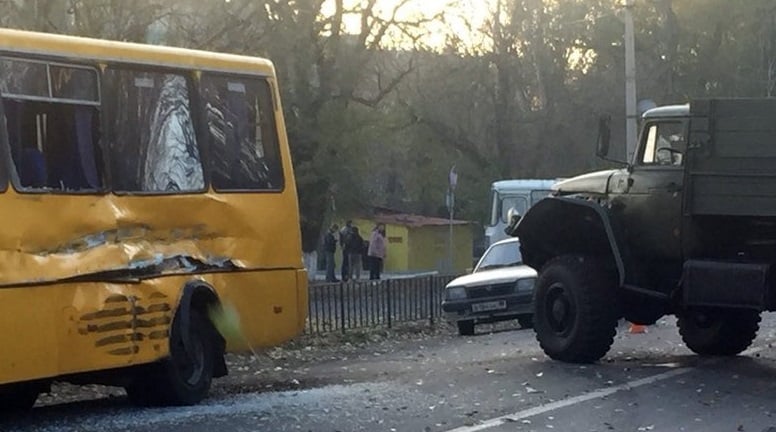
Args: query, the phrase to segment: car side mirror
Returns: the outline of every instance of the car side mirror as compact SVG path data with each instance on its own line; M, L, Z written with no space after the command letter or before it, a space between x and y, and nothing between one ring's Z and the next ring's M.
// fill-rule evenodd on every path
M602 159L606 159L608 158L610 142L610 127L611 117L608 115L604 115L599 119L598 136L596 151L596 155Z
M514 233L517 225L523 216L513 207L509 209L507 214L508 220L508 224L504 230L505 234L510 236L514 236Z

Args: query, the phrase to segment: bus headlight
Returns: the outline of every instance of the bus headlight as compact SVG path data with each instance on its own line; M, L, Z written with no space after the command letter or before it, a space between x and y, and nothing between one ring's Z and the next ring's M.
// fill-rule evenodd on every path
M446 298L449 300L457 300L466 299L467 295L466 296L466 291L464 287L451 287L446 289Z
M517 281L516 285L516 289L517 293L523 293L532 292L534 289L536 278L529 278L527 279L521 279Z

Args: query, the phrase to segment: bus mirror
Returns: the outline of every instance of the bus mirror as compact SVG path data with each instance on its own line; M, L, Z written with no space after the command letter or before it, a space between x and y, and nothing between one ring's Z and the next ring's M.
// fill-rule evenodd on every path
M606 115L599 118L598 138L597 142L596 155L601 158L606 159L608 155L609 151L610 137L610 116Z
M510 236L514 236L514 232L516 227L522 216L516 208L513 207L509 209L507 214L508 218L508 224L503 231Z

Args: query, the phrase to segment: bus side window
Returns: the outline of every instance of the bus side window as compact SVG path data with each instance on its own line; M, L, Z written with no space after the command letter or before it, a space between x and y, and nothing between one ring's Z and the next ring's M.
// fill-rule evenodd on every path
M101 152L97 144L99 140L99 102L97 74L92 68L50 64L45 62L16 59L1 59L0 68L6 78L2 84L3 101L10 151L18 177L19 185L23 189L38 189L65 192L83 192L102 190ZM39 82L51 82L51 86L41 87Z
M205 185L201 157L192 120L188 78L179 74L108 68L104 76L106 87L105 97L109 122L107 129L110 152L113 191L122 192L161 193L193 192L204 191Z
M202 75L201 84L210 140L211 170L212 186L217 190L278 190L283 188L283 176L270 86L266 80L258 78L238 77L206 73Z

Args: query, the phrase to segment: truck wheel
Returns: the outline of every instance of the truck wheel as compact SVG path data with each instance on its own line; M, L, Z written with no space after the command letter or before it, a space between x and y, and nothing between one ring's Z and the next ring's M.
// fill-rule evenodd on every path
M144 406L155 405L192 405L198 403L207 396L213 376L216 345L216 331L204 314L192 308L190 319L189 334L191 345L189 353L184 346L181 325L177 315L172 326L170 338L170 357L158 363L150 365L139 373L130 385L126 388L128 396L133 403Z
M474 321L470 320L466 320L462 321L458 321L457 326L459 335L464 336L470 336L475 334L475 326Z
M561 256L550 260L542 269L537 282L535 302L534 327L541 347L548 356L557 360L576 363L588 363L596 361L605 355L613 342L619 313L614 288L616 283L610 273L603 268L599 261L588 257L574 256Z
M745 350L754 340L759 329L760 313L754 310L716 310L718 311L695 312L686 314L678 317L679 332L686 346L697 354L713 356L734 356Z
M526 329L528 329L533 328L534 324L533 319L533 315L529 314L525 314L527 315L521 315L517 317L518 322L521 328Z

